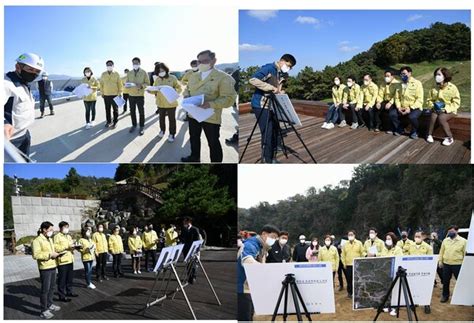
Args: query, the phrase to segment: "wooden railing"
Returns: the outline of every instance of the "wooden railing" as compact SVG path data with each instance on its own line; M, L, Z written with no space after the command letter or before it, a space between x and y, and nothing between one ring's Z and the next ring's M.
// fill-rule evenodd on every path
M126 193L140 193L148 197L161 204L163 203L162 196L161 198L162 191L158 189L151 186L145 185L138 182L134 182L121 185L117 185L110 189L106 191L104 198L110 197L121 194Z

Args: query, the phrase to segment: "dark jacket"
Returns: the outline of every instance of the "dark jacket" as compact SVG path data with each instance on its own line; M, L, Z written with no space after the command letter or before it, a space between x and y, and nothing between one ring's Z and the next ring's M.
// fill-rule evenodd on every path
M309 246L310 245L298 243L294 248L293 253L293 261L298 262L308 262L308 260L306 258L306 251Z
M52 82L49 80L43 81L45 80L41 80L39 81L38 82L38 87L39 93L41 97L48 96L52 94L52 85L51 87Z
M268 255L266 259L266 263L281 263L285 260L287 262L289 262L291 258L291 252L290 248L286 243L282 248L281 245L277 242L275 242L270 250L269 249Z
M192 226L189 229L184 227L181 231L181 235L179 237L180 242L184 244L183 251L184 256L186 256L193 242L199 240L199 230L196 226Z

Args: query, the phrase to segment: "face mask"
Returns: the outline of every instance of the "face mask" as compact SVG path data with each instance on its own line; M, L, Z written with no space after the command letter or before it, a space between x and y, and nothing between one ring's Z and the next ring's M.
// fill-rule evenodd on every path
M140 67L140 65L134 64L133 67L134 70L138 70Z
M366 80L364 80L364 85L368 86L370 83L370 81Z
M137 234L137 231L133 231L132 234L135 235Z
M374 233L370 233L369 236L369 238L373 240L374 238L375 240L376 235Z
M422 239L420 238L415 237L414 239L417 244L420 244L422 241Z
M409 76L407 75L402 75L401 78L404 83L407 83L409 79Z
M166 76L166 72L160 72L158 75L163 78L164 77Z
M288 240L286 239L281 239L279 240L280 244L285 245L286 244Z
M85 237L90 237L91 236L91 232L89 231L87 231L85 235L87 236Z
M317 246L318 242L317 241L313 241L312 244L313 246Z
M300 241L301 244L304 244L305 242L304 238L303 240L302 238Z
M388 246L392 246L393 244L392 240L388 240L388 238L385 242L386 245Z
M48 236L46 237L51 237L53 235L53 231L47 231L46 235Z
M330 240L326 240L325 243L326 246L330 246L331 245L331 241Z
M107 66L107 70L108 72L112 72L114 67L112 66Z
M348 236L348 240L350 241L352 241L356 238L353 236Z
M348 87L352 87L353 83L351 82L347 82L347 85Z
M456 237L456 233L454 232L448 232L447 236L452 239L454 239Z
M243 243L241 240L238 240L237 243L238 248L242 247Z
M210 70L211 68L210 64L199 64L198 67L199 71L202 72L206 72Z
M103 232L104 229L103 228L99 228L98 230L99 232Z
M197 66L196 67L192 67L192 70L195 72L199 70Z
M441 83L444 81L444 76L442 75L436 75L435 78L436 83L440 84Z
M271 246L275 243L276 239L269 237L267 237L266 242L266 243L268 247L273 247Z
M69 228L64 228L62 231L63 234L68 234L69 230Z
M47 80L49 78L47 77L42 77L43 80Z
M21 79L25 81L26 83L30 83L35 80L38 76L38 74L28 72L24 70L21 70L20 75Z
M340 85L340 80L336 79L334 82L335 85L338 86Z
M288 73L290 71L290 67L288 67L285 63L282 67L281 65L281 71L284 73Z
M385 77L385 81L388 85L389 82L390 84L392 80L391 77Z
M86 72L85 75L86 77L90 77L91 75L91 73L90 72Z

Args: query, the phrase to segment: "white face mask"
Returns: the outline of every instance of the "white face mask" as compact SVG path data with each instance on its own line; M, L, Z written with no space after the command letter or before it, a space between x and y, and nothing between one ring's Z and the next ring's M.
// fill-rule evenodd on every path
M158 75L161 77L165 77L166 76L166 72L160 72Z
M414 239L417 244L421 244L422 240L421 238L415 237Z
M91 72L86 72L85 75L86 77L90 77L91 76Z
M364 85L366 85L366 86L370 84L370 81L366 80L364 80Z
M304 239L300 239L300 243L304 244L305 242L305 240Z
M211 69L211 65L209 64L199 64L198 67L199 71L202 72L206 72L210 70Z
M197 66L196 67L192 67L192 70L195 72L199 70Z
M317 246L318 244L318 242L317 241L313 241L312 244L313 246Z
M435 77L435 78L436 83L442 83L444 80L444 76L442 75L437 74Z
M140 67L140 65L138 64L134 64L133 67L134 70L138 70Z
M290 71L290 67L288 67L285 63L282 67L281 65L281 71L284 73L288 73Z
M107 66L107 70L108 72L112 72L114 68L113 66Z
M347 82L347 85L348 87L352 87L353 83L351 82Z
M46 235L48 236L46 237L51 237L53 235L53 231L47 231Z
M330 246L331 245L331 241L329 240L325 240L325 244L326 246Z
M335 81L334 79L334 84L337 86L341 85L340 84L340 80L336 79Z
M385 242L386 245L388 246L392 246L393 244L392 240L388 240L388 238Z
M352 241L356 238L353 236L348 236L348 240L350 241Z
M237 239L237 244L238 248L242 247L243 246L243 242L239 239L238 241Z
M385 82L388 83L386 84L391 83L392 79L391 77L385 77Z
M280 244L285 245L286 244L288 240L286 239L279 239Z
M49 78L45 76L42 77L43 80L47 80Z
M266 242L266 243L268 247L273 247L271 246L275 243L276 239L269 237L267 237Z
M69 228L63 228L62 231L63 234L68 234L69 230Z
M132 234L135 235L137 234L137 231L133 231Z
M369 236L369 238L373 240L374 238L375 240L376 235L374 233L370 233Z
M91 232L89 231L87 231L85 235L87 236L85 237L90 237L91 236Z
M104 229L102 227L98 229L99 232L103 232Z

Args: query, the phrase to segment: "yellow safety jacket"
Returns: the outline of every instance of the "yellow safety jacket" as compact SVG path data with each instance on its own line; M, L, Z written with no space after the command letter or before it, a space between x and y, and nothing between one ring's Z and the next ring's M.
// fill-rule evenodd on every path
M39 270L45 270L50 269L58 267L57 266L56 260L51 258L51 254L54 250L53 238L46 238L43 234L41 234L35 238L32 243L32 253L33 259L37 260Z

